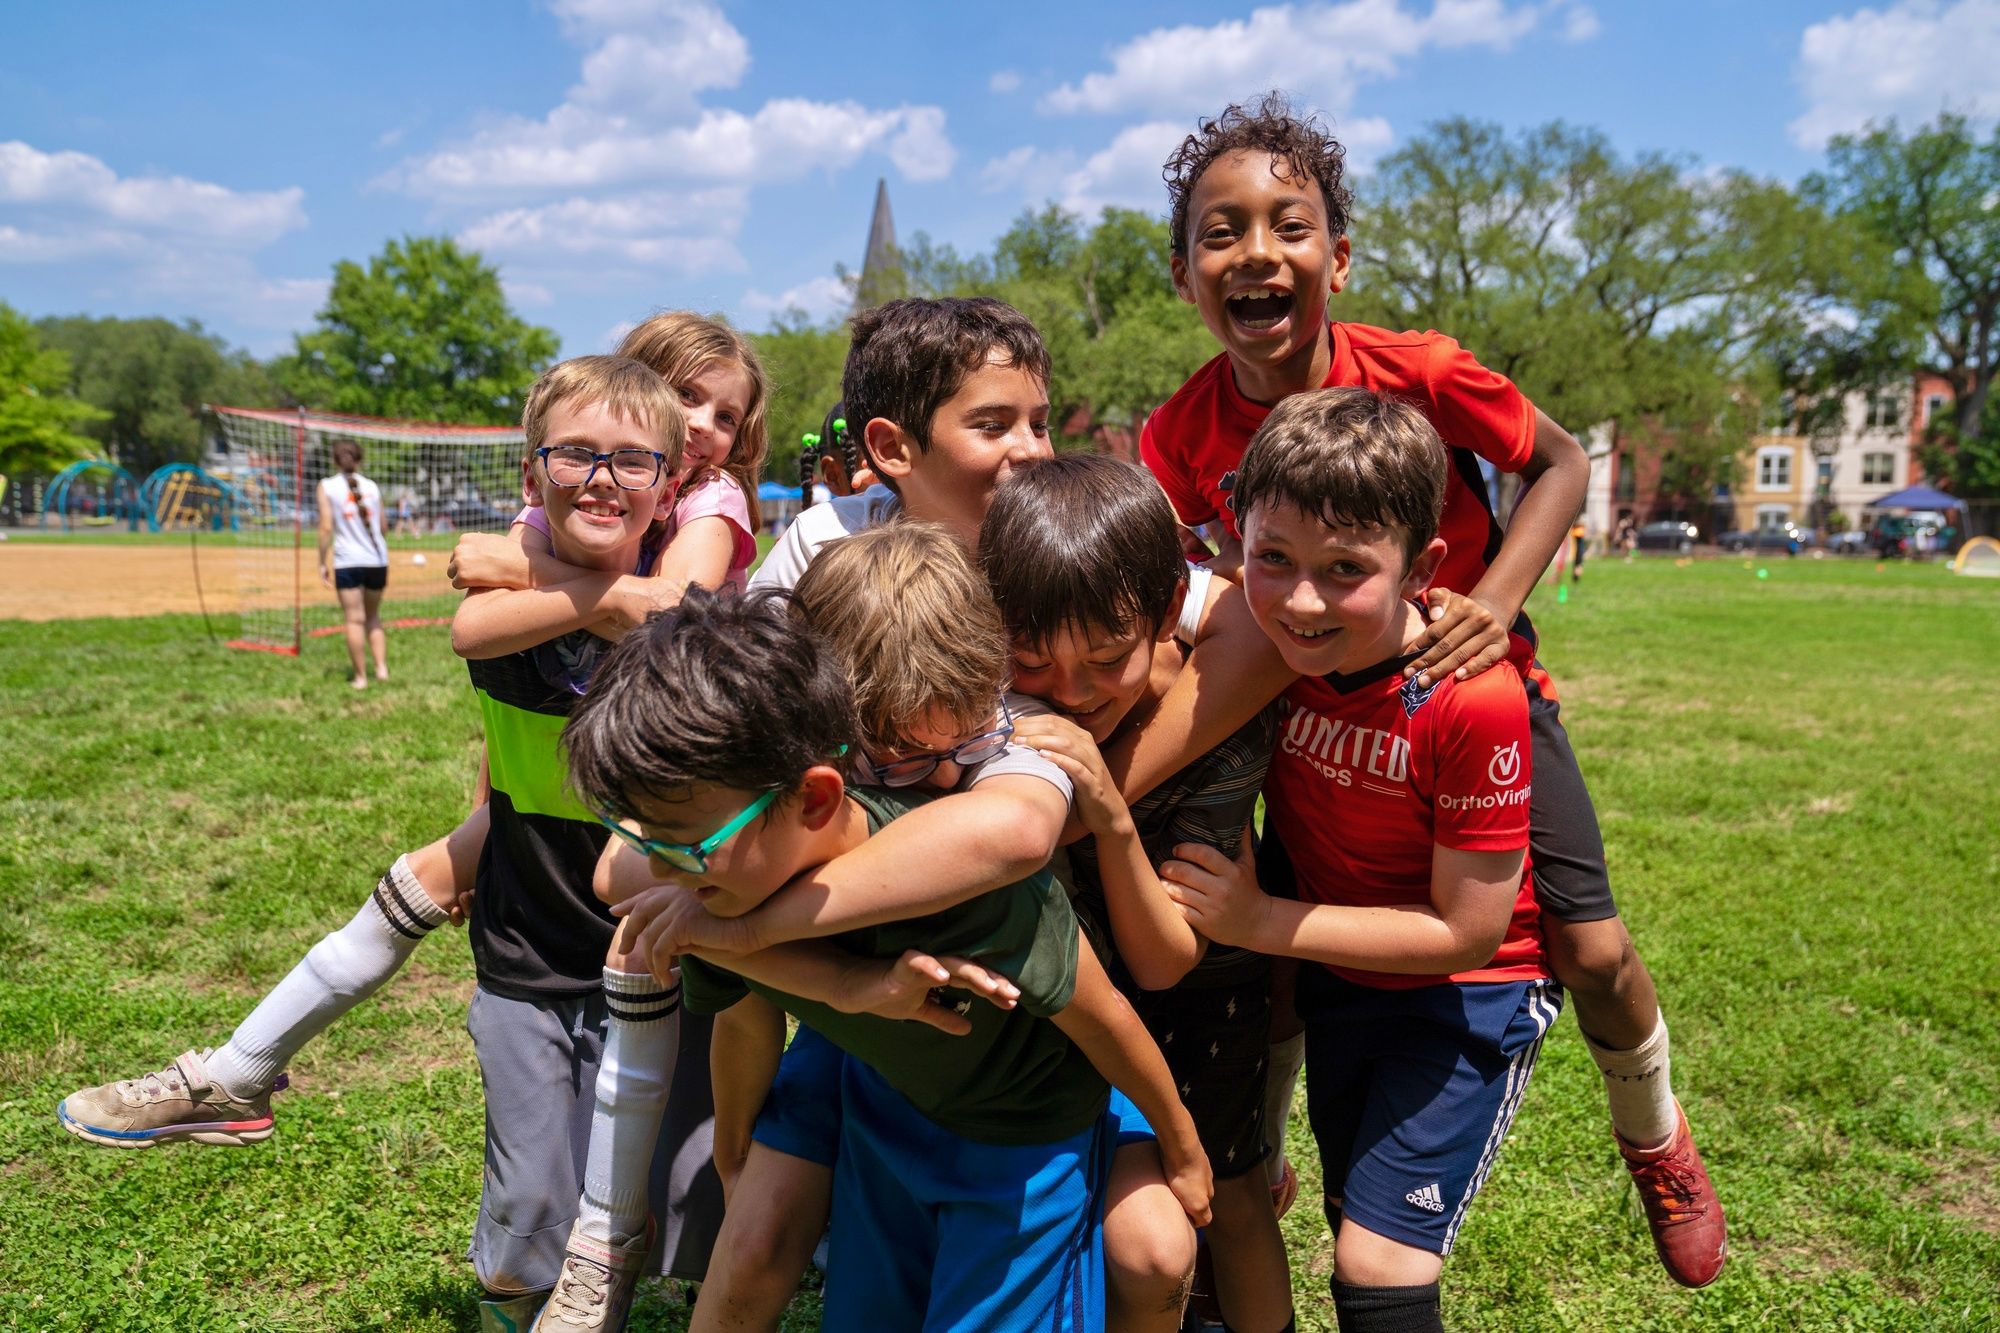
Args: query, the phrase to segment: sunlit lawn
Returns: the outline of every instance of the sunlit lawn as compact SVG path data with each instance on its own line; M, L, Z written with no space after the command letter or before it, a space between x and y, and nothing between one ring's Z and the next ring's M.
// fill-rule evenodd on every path
M1489 1329L1977 1327L2000 1316L2000 833L2000 583L1869 561L1719 562L1593 562L1575 596L1535 608L1574 738L1595 791L1622 905L1667 1003L1678 1084L1731 1213L1733 1260L1705 1293L1680 1293L1659 1271L1607 1131L1598 1080L1568 1020L1550 1043L1511 1140L1446 1272L1448 1323ZM0 1327L28 1329L443 1329L473 1326L473 1276L462 1258L480 1180L480 1084L461 1022L472 969L462 933L443 932L397 982L295 1061L275 1140L255 1149L100 1150L60 1132L52 1107L72 1087L156 1068L190 1045L209 1045L325 931L348 917L394 853L446 830L466 808L479 734L464 675L437 629L395 635L389 687L350 694L338 640L313 640L302 662L212 648L197 618L0 624L0 1271ZM1309 1186L1288 1223L1303 1328L1330 1328L1329 1251ZM676 1296L648 1295L633 1328L682 1328ZM1295 1151L1312 1161L1301 1118L1292 1127Z

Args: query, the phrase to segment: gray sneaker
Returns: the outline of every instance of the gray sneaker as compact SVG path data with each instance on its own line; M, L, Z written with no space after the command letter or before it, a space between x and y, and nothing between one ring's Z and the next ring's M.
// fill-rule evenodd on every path
M607 1244L582 1235L579 1222L572 1232L559 1278L533 1327L533 1333L616 1333L624 1328L642 1271L652 1247L654 1229L650 1221L642 1233L623 1242Z
M282 1074L273 1089L249 1099L236 1099L211 1081L203 1061L213 1051L189 1052L159 1072L77 1091L61 1101L56 1112L64 1129L92 1143L125 1148L148 1148L158 1143L184 1140L208 1144L242 1146L269 1138L275 1130L269 1093L287 1085Z

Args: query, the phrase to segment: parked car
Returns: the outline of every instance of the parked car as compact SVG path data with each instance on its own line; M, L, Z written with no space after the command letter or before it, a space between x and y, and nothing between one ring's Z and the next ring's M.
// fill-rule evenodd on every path
M1826 547L1829 552L1843 555L1856 554L1866 554L1873 550L1869 534L1863 530L1856 529L1833 534L1827 538Z
M1718 542L1727 552L1740 553L1749 550L1784 550L1793 555L1813 540L1813 531L1787 523L1780 527L1725 533Z
M1700 539L1699 531L1693 523L1675 520L1650 522L1636 529L1636 547L1643 550L1665 550L1688 554Z

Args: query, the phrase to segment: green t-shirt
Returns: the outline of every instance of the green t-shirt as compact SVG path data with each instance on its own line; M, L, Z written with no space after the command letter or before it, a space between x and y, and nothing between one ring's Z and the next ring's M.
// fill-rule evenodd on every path
M694 957L681 960L684 1006L692 1013L717 1013L752 992L763 995L875 1070L924 1114L951 1132L975 1141L1006 1146L1053 1142L1086 1129L1106 1106L1108 1085L1080 1050L1047 1018L1067 1006L1074 990L1079 946L1079 924L1060 886L1045 871L936 914L835 934L827 942L867 958L894 959L910 948L975 959L1014 980L1022 994L1016 1010L1004 1011L965 991L949 991L973 1026L969 1035L951 1036L923 1023L846 1013L765 986ZM925 799L904 791L850 789L848 795L866 812L871 833Z

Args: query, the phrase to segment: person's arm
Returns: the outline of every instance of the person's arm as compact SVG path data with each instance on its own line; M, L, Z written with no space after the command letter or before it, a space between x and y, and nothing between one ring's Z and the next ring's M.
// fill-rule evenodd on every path
M723 517L710 516L693 521L677 532L651 575L585 570L566 564L546 548L547 537L521 523L506 535L467 534L458 541L450 566L454 585L471 589L453 621L453 651L474 659L503 656L580 628L614 641L654 612L674 607L691 581L715 588L726 578L735 546L735 534Z
M710 1072L713 1100L713 1157L727 1203L750 1148L753 1127L777 1071L785 1043L784 1012L762 996L750 994L716 1015L710 1050Z
M813 939L842 931L933 913L1018 881L1043 868L1055 850L1069 807L1062 793L1046 780L1026 774L1002 774L920 806L891 822L858 847L794 879L755 910L737 918L717 918L705 912L679 922L688 935L668 940L675 947L750 952L790 940ZM950 848L950 856L939 856L939 847Z
M1104 751L1105 764L1127 800L1134 802L1239 729L1297 678L1253 619L1240 587L1216 578L1209 606L1201 621L1200 636L1183 669L1155 709L1134 732Z
M1170 896L1179 904L1193 926L1213 940L1264 953L1377 972L1421 975L1454 973L1479 967L1491 960L1506 933L1520 885L1525 851L1466 851L1434 844L1429 902L1419 905L1370 907L1316 904L1264 895L1256 880L1254 852L1247 837L1236 859L1202 844L1181 844L1160 872Z
M1464 680L1500 662L1507 654L1507 634L1540 577L1560 549L1585 501L1590 471L1589 457L1573 436L1536 408L1532 452L1520 472L1524 485L1498 552L1469 596L1438 587L1425 592L1430 622L1418 644L1420 655L1405 668L1405 676L1423 675L1428 682L1450 674Z
M316 488L317 514L318 518L317 535L317 563L322 582L331 585L333 578L330 562L333 539L333 516L330 502L324 488Z
M1195 1226L1208 1225L1213 1186L1211 1170L1190 1115L1180 1099L1164 1057L1125 997L1113 985L1081 930L1075 990L1068 1004L1050 1019L1085 1054L1104 1078L1133 1102L1156 1132L1167 1184Z
M1202 958L1208 946L1166 894L1140 840L1128 805L1120 794L1089 734L1066 719L1048 715L1023 718L1017 725L1015 739L1040 751L1062 767L1074 783L1076 813L1096 842L1098 868L1117 952L1140 988L1159 991L1176 985Z

